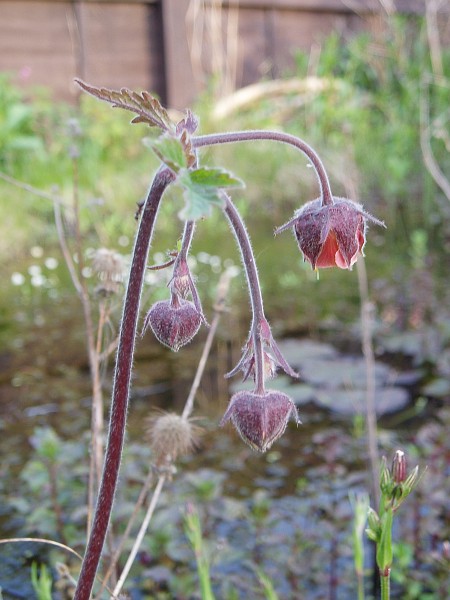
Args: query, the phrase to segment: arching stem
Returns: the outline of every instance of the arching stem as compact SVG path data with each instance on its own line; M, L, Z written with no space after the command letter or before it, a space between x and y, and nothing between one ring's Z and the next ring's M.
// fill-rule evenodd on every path
M322 205L333 205L333 198L329 181L325 168L319 156L309 144L297 137L283 132L258 130L243 131L212 134L195 137L191 140L195 148L219 144L241 142L259 140L266 140L284 143L292 146L296 148L306 155L314 169L318 178L321 193Z

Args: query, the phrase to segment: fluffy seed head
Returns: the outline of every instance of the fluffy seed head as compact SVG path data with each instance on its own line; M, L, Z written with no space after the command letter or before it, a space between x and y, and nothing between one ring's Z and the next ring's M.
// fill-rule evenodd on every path
M93 270L97 275L101 283L96 287L96 292L102 295L108 295L118 293L122 281L124 268L122 256L115 251L105 248L101 248L95 251L92 261L92 266Z

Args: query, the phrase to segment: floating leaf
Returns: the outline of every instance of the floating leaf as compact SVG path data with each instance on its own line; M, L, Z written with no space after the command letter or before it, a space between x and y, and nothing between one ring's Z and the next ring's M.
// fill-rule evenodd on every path
M145 123L151 126L156 126L165 131L173 131L176 126L170 118L165 108L163 108L158 99L153 96L148 92L144 91L140 93L134 92L124 88L119 91L106 88L99 88L90 85L78 79L74 81L86 92L101 100L111 103L113 107L122 108L138 114L131 122L134 123Z
M352 389L348 390L340 389L332 390L318 389L315 398L315 403L340 415L347 416L364 413L366 404L366 391L361 389ZM387 415L404 409L410 403L410 397L408 391L399 387L390 386L376 390L375 397L375 408L377 415Z
M243 187L243 182L228 172L218 168L206 168L204 167L192 170L185 170L179 175L178 182L184 189L185 206L179 214L180 218L184 220L196 220L210 214L213 205L223 207L225 201L221 193L221 189Z

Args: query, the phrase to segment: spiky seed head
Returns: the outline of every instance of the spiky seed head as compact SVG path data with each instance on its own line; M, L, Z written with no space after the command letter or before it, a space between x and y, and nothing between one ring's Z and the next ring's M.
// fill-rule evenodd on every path
M163 414L152 415L148 420L148 425L146 434L153 454L153 460L157 466L161 466L169 464L180 456L186 455L196 447L201 430L201 428L192 423L192 419L186 419L175 413L161 413Z

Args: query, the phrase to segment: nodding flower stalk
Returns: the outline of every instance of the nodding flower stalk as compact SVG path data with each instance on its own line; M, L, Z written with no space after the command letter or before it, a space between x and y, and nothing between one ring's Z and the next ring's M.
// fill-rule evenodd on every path
M371 221L381 226L385 224L366 212L361 205L349 199L333 197L329 180L322 161L311 146L299 138L283 132L256 130L205 135L193 138L193 143L196 148L211 145L258 140L268 140L288 144L300 150L309 160L314 169L318 179L320 190L319 198L304 204L287 223L276 229L276 234L292 227L305 261L309 261L313 269L332 267L336 266L343 269L351 269L359 254L364 254L366 222Z
M159 301L152 305L145 318L142 334L150 327L158 341L175 352L192 340L200 328L202 322L206 323L201 304L200 298L188 266L187 258L195 227L194 221L186 221L180 250L173 263L173 274L168 286L170 290L171 299ZM186 299L189 293L192 297L192 301Z
M224 211L228 219L236 237L246 275L251 303L252 317L251 327L249 337L249 343L253 345L254 359L253 363L255 386L255 392L261 394L265 392L265 384L263 346L261 335L261 325L265 319L262 296L258 274L253 252L250 240L244 224L236 208L228 195L229 194L223 193L226 203Z
M285 372L293 377L298 377L283 356L272 336L269 324L265 317L259 279L251 243L244 224L236 208L227 194L223 193L226 202L224 211L236 236L246 274L252 310L252 320L249 336L239 363L227 376L234 375L241 367L244 372L244 380L252 374L255 382L255 388L252 392L244 391L233 394L227 410L221 421L221 426L230 420L245 443L255 450L264 452L283 434L290 418L299 423L296 407L291 399L285 394L265 388L265 380L274 376L277 365L283 368Z
M132 367L140 302L149 248L161 198L168 185L174 180L175 176L170 169L163 167L156 173L141 213L140 225L137 233L124 303L116 362L108 441L105 455L104 468L93 523L73 600L89 600L98 566L110 518L118 477L124 439Z

